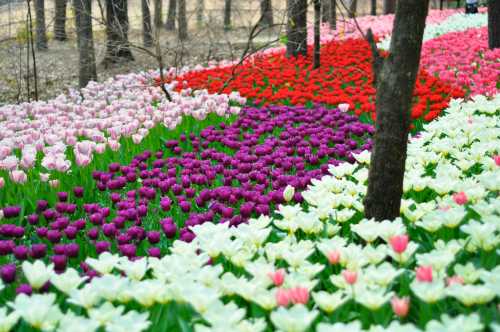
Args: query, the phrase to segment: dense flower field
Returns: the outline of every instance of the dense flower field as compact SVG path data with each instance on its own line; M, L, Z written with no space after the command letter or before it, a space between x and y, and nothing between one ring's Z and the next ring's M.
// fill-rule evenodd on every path
M409 140L401 218L380 223L364 218L362 202L366 189L372 142L375 94L369 49L350 20L340 23L336 32L322 26L322 68L311 71L311 58L287 59L279 47L256 54L241 65L225 62L205 68L170 70L164 73L174 101L168 102L158 87L158 72L125 75L43 102L0 107L0 331L253 331L455 331L500 331L500 108L498 52L486 49L485 14L464 16L455 10L430 11L412 111L414 129ZM382 48L386 48L394 16L359 17L360 29L373 28Z

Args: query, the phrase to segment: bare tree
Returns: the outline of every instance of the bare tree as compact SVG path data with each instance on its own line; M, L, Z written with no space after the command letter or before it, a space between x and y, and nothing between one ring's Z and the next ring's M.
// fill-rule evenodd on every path
M79 56L79 85L81 89L86 86L88 82L97 80L96 64L93 38L92 19L92 9L91 11L92 0L73 0L73 6L75 15L76 27L77 41Z
M202 26L204 14L205 7L204 0L197 0L196 13L196 20L198 28L199 28Z
M292 56L296 57L300 54L306 57L307 53L307 0L287 0L287 49L286 54L288 57Z
M155 29L159 29L162 25L163 21L162 15L163 1L161 0L154 0L154 25Z
M34 0L35 7L36 23L36 44L37 50L44 51L42 50L47 50L48 46L48 41L46 32L45 17L45 9L44 0Z
M231 28L231 20L232 4L232 0L225 0L224 13L224 30L230 30Z
M261 18L259 22L260 25L263 26L268 27L273 25L274 24L273 11L272 4L272 0L260 0L260 8Z
M128 7L127 0L106 0L106 31L107 37L106 54L103 63L106 66L112 63L116 63L122 61L133 61L134 59L129 45L128 36L129 23L128 18Z
M55 0L55 8L54 31L54 39L59 41L63 41L67 40L66 27L66 23L67 15L66 17L67 5L67 0Z
M320 67L320 36L321 14L321 0L313 0L314 12L314 40L313 63L313 69L316 69Z
M377 0L371 0L371 9L370 13L372 16L376 16L377 14Z
M353 18L356 17L357 9L357 0L351 0L349 6L348 16L349 18Z
M412 97L419 65L425 22L428 11L429 0L406 0L397 2L396 15L391 40L389 56L383 59L378 52L374 39L372 31L368 31L367 38L370 43L374 59L375 82L377 91L376 96L376 129L369 173L367 194L364 200L365 214L366 218L374 218L379 221L388 219L392 220L400 215L400 208L403 191L403 182L407 152L407 146L410 123L410 114Z
M186 0L178 0L178 36L180 41L186 40L188 37L188 29L186 11Z
M322 5L323 7L322 12L323 22L327 22L330 26L331 29L336 29L336 13L337 5L336 0L322 0Z
M151 47L153 42L152 30L151 19L151 15L149 5L149 0L141 0L142 21L143 35L143 43L144 47Z
M176 11L177 9L177 0L169 0L168 13L166 22L165 26L166 30L171 31L175 30Z
M496 48L500 48L500 0L488 0L488 26L489 44L489 48L492 49Z
M383 14L391 14L395 12L396 4L396 0L384 0L383 5Z

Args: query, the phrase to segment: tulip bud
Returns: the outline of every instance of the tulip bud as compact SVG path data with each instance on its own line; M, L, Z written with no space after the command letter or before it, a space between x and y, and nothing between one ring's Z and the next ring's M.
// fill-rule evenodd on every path
M290 202L293 198L295 193L295 189L293 186L289 185L287 185L283 193L283 197L286 202Z
M394 312L398 317L406 317L409 311L410 299L407 297L399 298L395 295L391 300L391 305Z
M341 272L345 280L348 284L353 285L357 280L357 272L355 271L345 270Z

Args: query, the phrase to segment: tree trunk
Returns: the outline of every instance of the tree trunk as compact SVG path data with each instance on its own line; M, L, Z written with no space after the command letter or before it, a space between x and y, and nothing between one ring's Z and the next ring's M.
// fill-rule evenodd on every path
M376 16L377 14L377 0L371 0L371 14L372 16Z
M261 0L260 3L261 21L259 22L261 26L266 26L268 27L273 25L274 23L273 17L272 0Z
M67 0L55 0L55 8L54 31L54 39L59 41L63 41L67 40L66 29L65 30L66 18L67 4Z
M305 56L307 55L307 0L287 0L287 49L286 54L288 58L292 56L297 57L299 54Z
M331 29L336 29L336 0L321 0L322 6L322 21L328 23Z
M396 0L384 0L383 7L383 13L386 14L392 14L395 12L396 4Z
M162 0L154 0L154 23L155 29L159 29L162 25L162 9L163 5Z
M186 40L188 37L188 29L186 13L186 0L178 0L178 36L180 40Z
M224 30L226 30L226 31L231 29L231 14L232 0L225 0L224 13Z
M149 1L147 0L141 0L142 19L143 35L143 46L146 47L151 47L153 42L152 30L151 19L151 15L149 5Z
M45 19L45 15L44 11L45 7L44 4L44 0L34 0L35 7L36 23L36 46L37 50L44 51L42 50L47 50L48 46L48 42L46 32Z
M366 218L374 218L379 221L388 219L392 220L400 215L400 208L403 191L403 185L409 128L412 97L419 65L425 22L428 11L429 0L406 0L398 1L390 48L390 55L384 60L378 57L378 52L370 30L372 49L375 57L374 68L376 74L376 129L369 173L367 194L364 200L365 214Z
M133 61L134 59L130 49L128 38L128 31L129 27L128 16L128 9L127 0L106 0L106 31L107 37L106 54L103 62L105 66L109 65L111 63L116 63L122 61Z
M489 48L492 49L496 48L500 48L500 0L488 0L488 22Z
M321 14L321 0L313 0L314 12L314 40L313 63L313 69L316 69L320 67L320 36Z
M86 86L89 81L95 81L97 80L95 56L93 38L91 4L93 0L74 0L73 4L76 22L77 41L79 54L79 87L82 88Z
M357 0L351 0L349 7L349 12L348 14L349 18L353 18L356 17L357 9Z
M200 29L202 27L204 15L204 9L205 5L204 4L204 0L197 0L196 15L196 19L197 25Z
M171 31L175 30L176 13L177 7L177 0L169 0L168 11L165 27L166 30Z

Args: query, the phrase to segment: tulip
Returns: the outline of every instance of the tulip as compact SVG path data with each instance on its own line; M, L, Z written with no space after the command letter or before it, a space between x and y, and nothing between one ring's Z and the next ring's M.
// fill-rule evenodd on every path
M15 281L16 277L16 265L14 264L5 264L7 265L3 265L0 269L0 276L3 282L7 284L9 284Z
M401 254L405 251L408 245L409 240L408 235L398 235L390 238L390 243L392 248L396 253Z
M5 185L5 180L4 178L0 176L0 189L2 189Z
M394 296L391 300L391 306L394 312L397 316L402 318L407 316L409 309L410 303L410 299L407 297L400 298L396 296Z
M450 277L446 279L447 286L450 286L455 284L459 285L463 285L464 283L464 279L461 277L457 275Z
M289 296L288 290L280 288L277 291L275 296L277 305L285 307L288 306L291 301L290 297Z
M20 260L24 260L28 258L29 250L27 246L23 245L17 245L12 251L16 259Z
M342 273L343 276L345 281L349 284L352 285L356 283L357 279L357 271L343 270Z
M468 202L468 198L466 194L463 192L458 192L460 193L456 193L452 196L454 201L459 205L463 205L467 203Z
M432 282L433 280L432 266L421 266L416 269L416 277L418 281L423 282Z
M307 288L301 287L296 287L288 290L288 295L290 299L293 304L301 304L305 305L308 303L309 299L309 292Z
M328 252L327 257L328 260L330 264L334 265L339 263L341 257L341 253L339 250L336 250Z
M270 279L271 279L276 287L280 287L283 283L286 275L285 276L285 271L284 269L280 269L273 272L269 272L268 275Z
M29 296L31 295L33 291L32 287L28 284L20 284L16 289L16 293L17 295L24 294Z

